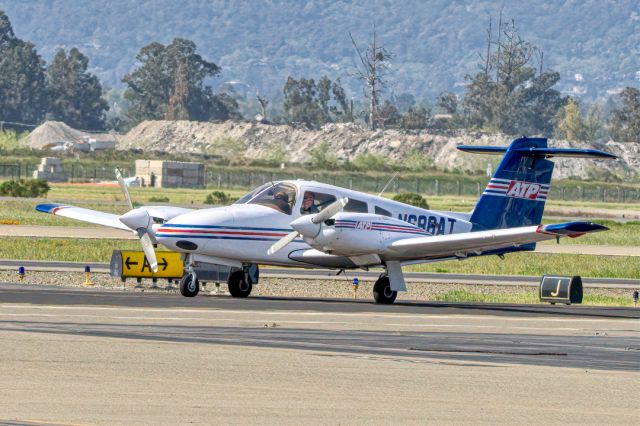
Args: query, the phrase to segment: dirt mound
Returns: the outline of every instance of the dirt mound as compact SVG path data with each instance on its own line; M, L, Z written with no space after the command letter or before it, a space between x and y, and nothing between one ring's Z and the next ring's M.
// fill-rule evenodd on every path
M370 153L397 161L412 161L417 157L430 159L436 167L446 170L473 171L486 170L489 163L494 170L499 161L499 156L485 156L462 153L454 148L458 145L508 145L512 137L500 134L489 134L477 132L463 132L455 136L434 135L426 132L408 133L398 130L370 131L351 123L327 124L319 130L313 131L282 125L273 125L251 122L232 122L214 123L183 121L144 121L134 128L119 141L119 149L137 149L175 153L231 152L230 142L235 155L251 158L266 158L273 154L274 150L282 156L283 161L298 162L308 161L312 150L322 144L340 159L352 161L361 154ZM549 145L556 147L593 148L612 152L621 158L613 161L600 161L572 159L558 161L555 178L606 178L613 175L625 180L636 180L640 178L640 144L624 144L613 142L602 144L590 144L551 140Z
M63 122L55 121L47 121L33 130L25 139L23 143L27 146L34 149L45 149L58 144L61 142L68 142L75 143L80 141L89 136L87 133L74 129Z

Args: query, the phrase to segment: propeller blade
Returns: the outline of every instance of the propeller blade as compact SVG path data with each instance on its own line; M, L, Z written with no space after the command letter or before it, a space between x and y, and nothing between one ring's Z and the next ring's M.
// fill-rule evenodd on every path
M116 167L115 171L117 180L122 191L129 206L129 210L133 210L134 209L132 201L129 193L128 188L124 180L120 171Z
M151 269L154 273L158 271L158 264L156 255L154 247L151 239L146 229L140 228L137 231L146 257L149 262Z
M339 199L318 213L314 215L312 219L311 218L312 223L317 224L329 219L339 212L349 201L348 197L344 197Z
M283 248L297 238L299 234L297 231L293 231L284 237L279 240L270 247L267 252L268 255L271 255L277 252Z

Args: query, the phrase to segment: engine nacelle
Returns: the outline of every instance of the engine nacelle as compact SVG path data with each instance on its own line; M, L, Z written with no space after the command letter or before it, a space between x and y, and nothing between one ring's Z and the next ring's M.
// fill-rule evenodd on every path
M320 231L315 237L303 236L304 240L315 249L328 253L346 256L356 256L368 254L381 254L391 241L412 237L430 235L424 230L401 220L386 216L364 213L354 213L342 212L337 214L331 219L322 223Z

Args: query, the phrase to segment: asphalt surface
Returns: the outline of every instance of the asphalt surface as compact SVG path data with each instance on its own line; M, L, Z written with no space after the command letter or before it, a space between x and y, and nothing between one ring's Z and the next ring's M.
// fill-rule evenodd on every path
M300 350L307 349L344 353L365 352L372 354L387 354L475 361L508 362L535 365L553 365L559 362L568 367L613 370L639 370L640 342L635 336L603 337L595 335L580 336L546 335L538 329L523 336L469 332L408 332L401 334L355 330L344 331L338 334L330 330L289 327L272 331L266 340L264 330L221 326L213 328L189 325L171 326L141 326L133 324L106 328L100 324L77 324L73 323L47 324L25 322L9 323L3 321L0 330L18 329L35 333L54 333L162 341L241 345ZM0 303L40 305L64 307L73 306L137 308L154 310L189 309L220 311L225 310L253 313L274 313L281 312L320 315L359 315L364 317L386 315L401 317L457 316L469 316L482 321L482 317L498 317L507 320L549 320L547 327L562 326L597 320L633 320L621 327L637 331L640 317L640 309L626 308L532 305L433 303L401 303L385 306L366 301L315 299L296 299L267 297L236 299L225 296L211 296L203 295L193 298L171 295L120 292L2 284L0 288Z
M430 303L401 303L383 307L367 301L261 297L244 299L207 295L187 299L179 295L2 283L0 287L0 375L0 424L260 424L544 424L622 424L638 424L637 396L640 392L640 309L531 305Z

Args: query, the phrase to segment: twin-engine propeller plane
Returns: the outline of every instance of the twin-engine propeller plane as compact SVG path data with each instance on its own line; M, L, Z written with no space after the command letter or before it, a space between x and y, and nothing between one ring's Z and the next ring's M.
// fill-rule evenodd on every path
M402 265L489 255L502 255L512 252L534 250L536 242L563 237L577 237L587 233L608 230L603 226L588 222L572 222L542 225L543 210L549 191L554 164L549 157L617 158L612 154L595 150L549 148L545 138L522 138L514 140L509 147L457 146L460 151L484 154L505 154L471 214L426 210L387 199L318 182L301 180L270 182L255 189L230 206L195 210L161 206L133 207L125 184L118 172L118 178L131 210L122 216L60 204L42 204L35 207L39 211L134 232L139 238L152 269L158 271L154 245L159 244L183 254L185 270L180 287L182 295L193 298L200 290L195 268L203 264L221 265L232 268L228 283L230 295L246 298L257 282L257 264L310 268L332 268L338 270L382 267L384 271L374 285L373 294L376 303L393 304L398 292L407 291L402 270Z

